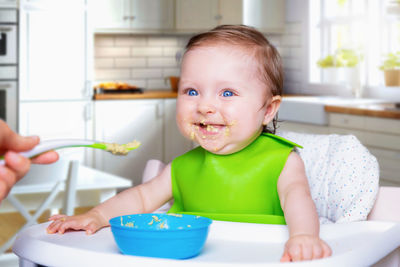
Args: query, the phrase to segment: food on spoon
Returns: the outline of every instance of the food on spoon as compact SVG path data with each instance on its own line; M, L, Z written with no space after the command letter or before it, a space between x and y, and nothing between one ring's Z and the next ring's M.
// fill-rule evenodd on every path
M108 143L101 143L103 144L107 147L106 148L105 150L110 152L115 155L126 155L128 154L130 150L134 149L140 146L141 143L135 140L126 144Z

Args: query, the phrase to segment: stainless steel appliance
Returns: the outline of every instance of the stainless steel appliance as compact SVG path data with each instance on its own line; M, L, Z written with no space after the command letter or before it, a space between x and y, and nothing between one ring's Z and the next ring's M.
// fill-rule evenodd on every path
M7 122L7 123L14 131L18 131L18 55L17 51L18 43L18 13L16 8L0 8L0 118Z

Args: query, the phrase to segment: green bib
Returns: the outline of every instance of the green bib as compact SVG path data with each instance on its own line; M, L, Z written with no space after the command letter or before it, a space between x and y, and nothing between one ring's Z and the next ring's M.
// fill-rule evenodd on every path
M176 213L194 214L217 220L277 224L285 224L284 214L281 207L277 190L277 181L289 155L295 146L300 146L276 135L266 133L262 133L256 140L240 151L227 155L220 155L214 154L200 147L194 149L174 159L172 163L171 175L174 203L169 212Z

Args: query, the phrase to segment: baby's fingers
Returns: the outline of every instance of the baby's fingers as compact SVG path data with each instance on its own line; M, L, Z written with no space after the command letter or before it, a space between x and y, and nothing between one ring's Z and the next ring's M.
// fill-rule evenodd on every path
M313 259L319 259L323 257L323 250L322 246L316 245L314 245L313 248Z
M289 256L288 252L285 251L280 260L280 262L290 262L291 260L290 256Z
M59 228L62 223L62 221L58 220L56 220L52 222L47 228L47 233L51 234L56 233L59 229Z
M301 261L302 259L302 248L301 246L296 244L297 245L291 245L288 249L288 253L291 260L292 261Z
M50 221L53 221L67 217L65 216L67 215L60 214L56 214L51 216L47 219Z
M91 235L89 234L93 234L99 230L99 229L98 225L93 222L92 222L88 224L86 228L85 226L86 232L86 234Z
M322 244L322 248L323 252L322 254L322 258L328 257L332 255L332 251L329 245L327 245L324 241Z

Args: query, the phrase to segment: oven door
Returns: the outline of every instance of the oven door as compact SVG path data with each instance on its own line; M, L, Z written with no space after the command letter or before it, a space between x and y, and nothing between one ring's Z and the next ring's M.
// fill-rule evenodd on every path
M18 123L17 118L18 120L18 110L17 81L0 81L0 118L6 122L13 131L18 131L17 127Z

